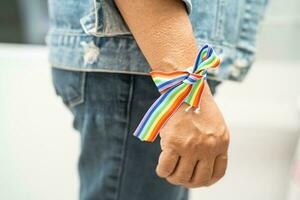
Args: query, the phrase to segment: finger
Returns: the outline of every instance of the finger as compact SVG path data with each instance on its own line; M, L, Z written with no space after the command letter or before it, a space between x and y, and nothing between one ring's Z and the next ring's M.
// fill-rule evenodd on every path
M179 155L174 151L169 149L166 149L161 152L156 170L157 175L163 178L165 178L171 174L174 170L176 166L179 159Z
M220 155L216 157L214 167L214 169L211 181L210 181L209 185L213 184L223 177L225 174L227 167L228 159L227 152L225 153Z
M192 157L182 156L184 157L180 157L178 164L175 170L171 175L167 177L167 179L170 183L178 185L187 183L191 179L197 160L195 159L190 158Z
M198 161L197 165L195 168L193 175L191 179L186 185L186 187L192 188L197 187L206 186L212 178L214 166L214 159L210 159L212 160L204 160Z

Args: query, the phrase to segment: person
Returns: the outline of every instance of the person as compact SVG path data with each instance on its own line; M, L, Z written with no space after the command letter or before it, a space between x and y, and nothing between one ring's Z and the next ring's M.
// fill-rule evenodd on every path
M50 29L46 39L48 46L54 86L57 93L74 115L74 128L80 132L81 148L78 166L80 179L80 199L157 200L186 200L188 196L188 188L192 188L212 185L225 175L228 157L229 130L222 115L212 95L222 80L242 81L254 60L255 50L255 36L267 2L263 0L252 1L224 0L207 1L203 0L135 0L83 0L79 2L74 0L49 0ZM222 63L218 70L209 71L201 102L201 111L197 114L192 111L185 112L188 105L183 103L160 131L160 136L152 143L142 142L132 135L143 116L160 94L148 73L152 70L156 71L171 72L183 69L193 65L199 48L208 42L222 59Z

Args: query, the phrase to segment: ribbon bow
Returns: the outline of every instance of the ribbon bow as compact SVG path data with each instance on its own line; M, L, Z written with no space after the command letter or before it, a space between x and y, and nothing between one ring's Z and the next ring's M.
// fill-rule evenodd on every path
M185 70L181 70L173 72L166 72L154 71L150 72L151 76L161 95L152 105L144 116L134 133L134 135L143 141L153 142L161 129L171 116L184 101L191 106L186 111L192 107L198 108L194 111L199 113L201 97L203 92L208 68L215 68L219 66L220 60L211 47L206 44L199 52L195 62L194 66L190 67Z

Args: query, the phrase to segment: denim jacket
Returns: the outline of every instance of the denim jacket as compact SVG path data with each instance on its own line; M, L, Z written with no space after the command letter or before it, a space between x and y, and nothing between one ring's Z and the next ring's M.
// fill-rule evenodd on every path
M151 69L119 12L113 0L48 0L49 8L50 28L46 40L49 47L49 57L51 65L58 68L81 71L124 73L147 74ZM255 42L258 25L262 18L267 4L267 0L182 0L185 4L191 20L193 27L194 34L200 48L203 44L207 43L213 46L217 53L221 56L222 64L220 68L209 74L209 78L220 80L232 80L241 81L247 73L254 59L255 51Z

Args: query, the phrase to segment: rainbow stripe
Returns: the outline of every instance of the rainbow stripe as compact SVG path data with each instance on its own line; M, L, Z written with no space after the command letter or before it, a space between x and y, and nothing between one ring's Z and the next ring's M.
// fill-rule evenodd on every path
M207 69L211 68L215 68L219 66L220 60L211 47L206 44L199 52L195 62L194 66L187 68L188 69L172 72L166 72L154 71L150 72L151 76L161 95L152 105L147 111L134 133L134 135L143 141L153 142L157 136L160 130L172 115L184 101L192 107L199 108L202 95L204 89L205 81L207 73Z

